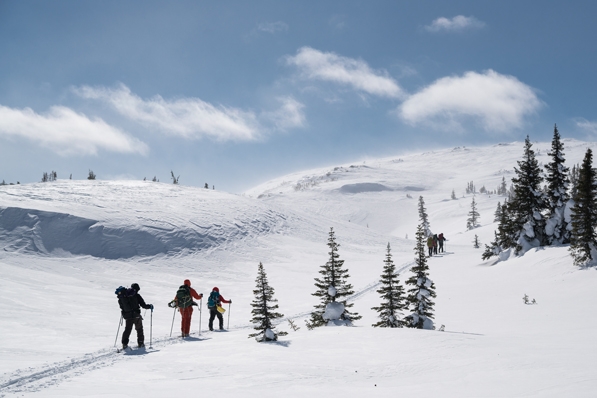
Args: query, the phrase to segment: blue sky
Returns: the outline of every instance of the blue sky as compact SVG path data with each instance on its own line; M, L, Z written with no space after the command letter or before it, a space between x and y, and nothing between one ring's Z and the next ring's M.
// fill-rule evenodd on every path
M555 122L563 136L592 141L597 134L597 54L595 50L597 3L590 1L369 1L176 1L0 1L0 181L26 183L40 181L43 172L57 171L59 178L85 179L90 168L101 179L158 179L168 183L172 169L183 185L210 186L236 193L274 177L299 170L421 150L522 140L528 133L534 141L551 139Z

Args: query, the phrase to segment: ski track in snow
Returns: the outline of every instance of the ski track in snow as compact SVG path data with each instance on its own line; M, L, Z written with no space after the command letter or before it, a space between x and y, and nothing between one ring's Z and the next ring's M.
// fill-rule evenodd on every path
M117 352L114 348L104 349L98 351L62 361L24 369L20 369L0 377L0 397L4 397L8 394L36 392L49 387L57 385L73 377L114 364L118 361L128 360L137 355L147 355L158 348L186 342L178 337L163 337L152 342L152 348L144 353L128 353ZM347 301L356 301L377 288L382 283L378 281L367 284L364 288L347 298ZM300 319L311 315L311 310L284 318L284 320L293 319ZM412 260L396 270L400 274L410 268L416 263ZM233 327L232 330L252 329L252 323ZM199 335L210 334L214 332L206 331ZM191 333L191 336L196 336L196 333Z

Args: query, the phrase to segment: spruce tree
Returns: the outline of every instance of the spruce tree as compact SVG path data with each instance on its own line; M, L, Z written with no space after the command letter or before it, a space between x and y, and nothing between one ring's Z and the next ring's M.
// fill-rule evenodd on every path
M471 209L468 214L469 218L467 220L467 230L470 230L476 228L480 226L478 222L480 215L477 210L477 204L475 200L475 197L473 196L471 204Z
M417 229L416 235L415 258L415 265L411 269L412 275L405 283L410 287L406 300L413 312L404 318L407 323L407 327L423 329L432 327L433 311L434 302L430 300L436 296L434 283L428 277L428 273L429 269L427 264L424 226L420 224Z
M597 175L595 170L592 166L592 151L589 147L586 152L583 162L579 170L577 190L576 194L573 199L575 204L572 208L571 221L572 227L570 237L570 251L576 265L584 265L594 260L592 251L597 250L597 236L595 232L597 225Z
M543 178L541 174L541 170L535 156L529 137L527 135L525 142L523 159L517 162L519 167L515 169L516 177L512 178L514 195L509 198L508 205L508 213L512 224L513 240L515 243L515 254L518 254L529 247L537 247L545 244L545 221L543 213L546 207L541 185Z
M547 186L547 206L548 210L545 234L547 244L564 244L569 243L569 233L565 219L564 212L567 202L569 201L568 188L570 182L568 176L568 168L564 165L565 161L562 142L556 125L554 125L554 132L552 142L552 149L548 154L553 159L545 167L547 174L546 178Z
M496 209L494 213L494 222L499 222L501 217L502 207L500 203L498 201Z
M377 291L381 296L382 302L379 307L371 308L379 313L380 321L372 325L374 327L386 327L395 328L404 327L407 323L399 318L399 313L407 307L404 302L404 292L403 287L399 284L398 275L392 259L390 245L388 242L386 256L384 264L383 272L381 276L381 287Z
M272 321L283 317L283 314L275 312L279 306L271 303L277 303L277 299L274 298L274 289L269 285L266 273L261 261L258 266L258 274L256 280L256 289L252 291L255 297L251 304L253 308L252 313L253 317L250 321L255 324L254 328L257 332L249 335L249 338L254 337L260 342L267 341L276 341L279 336L287 335L287 332L274 332L274 327Z
M433 235L433 234L430 229L430 225L427 214L423 197L424 196L420 196L419 199L418 207L419 217L420 224L423 226L425 235L427 237Z
M308 329L327 325L329 320L340 321L335 323L342 323L346 325L351 325L353 321L357 320L361 318L357 313L352 313L347 310L354 305L353 303L347 304L346 299L342 299L354 294L352 285L348 283L349 274L347 269L343 268L344 260L339 259L338 249L340 246L336 241L334 230L330 228L329 236L327 245L330 250L328 253L330 257L326 264L322 266L319 272L323 277L315 278L316 291L312 295L320 298L320 303L315 306L315 311L312 312L310 320L306 322ZM327 311L339 310L337 309L344 309L338 319L328 319ZM332 303L339 303L335 304L329 305Z
M578 164L577 165L573 165L573 166L570 170L569 176L570 186L569 196L573 199L576 195L577 190L578 186L579 170L580 168Z

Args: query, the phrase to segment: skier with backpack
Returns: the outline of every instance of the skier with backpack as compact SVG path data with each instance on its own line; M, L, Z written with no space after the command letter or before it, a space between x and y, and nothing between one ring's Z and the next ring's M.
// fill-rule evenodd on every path
M219 292L219 287L214 287L208 298L207 305L210 311L209 328L210 331L213 331L213 321L217 315L219 322L219 329L224 331L223 324L223 317L221 313L217 308L221 308L221 303L232 303L232 300L226 300Z
M183 285L180 286L173 301L175 302L175 306L178 307L181 314L181 337L188 337L190 333L190 329L193 310L193 306L197 306L197 303L192 300L194 299L201 300L204 294L198 294L195 289L192 288L190 280L186 279Z
M443 253L444 251L444 241L448 240L444 237L443 233L441 233L438 235L439 251L439 252Z
M121 309L122 318L125 320L125 328L122 337L122 342L123 350L128 347L129 339L133 326L135 326L137 337L138 347L141 348L145 346L144 344L143 319L141 315L140 307L153 310L153 304L146 304L140 293L139 295L140 288L139 284L133 283L129 289L120 286L116 291L119 305Z

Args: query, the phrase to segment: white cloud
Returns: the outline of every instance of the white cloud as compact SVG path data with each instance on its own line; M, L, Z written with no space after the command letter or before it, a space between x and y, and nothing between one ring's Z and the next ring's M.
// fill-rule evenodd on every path
M261 116L265 123L272 124L276 129L283 130L287 130L293 128L304 127L306 124L306 119L303 111L304 105L291 97L282 97L278 99L282 104L280 108L273 112L263 112Z
M118 112L124 116L148 128L190 139L196 139L207 137L222 141L243 141L257 139L259 135L259 126L256 115L252 112L224 106L215 106L198 98L184 98L168 101L157 95L149 99L143 99L132 93L129 88L121 84L115 88L93 87L85 86L73 89L76 94L84 98L101 100L109 104Z
M404 92L394 79L388 75L387 71L376 71L370 68L367 63L361 60L340 56L334 53L325 53L309 47L302 47L297 51L297 55L293 56L288 56L286 60L288 64L296 66L305 78L327 81L335 83L349 86L355 89L369 94L383 97L400 98L404 96Z
M463 131L462 123L468 120L472 120L480 124L486 131L505 132L511 129L522 127L525 117L536 112L542 105L532 88L524 84L514 77L499 74L491 69L483 73L467 72L463 76L447 77L441 78L425 88L411 96L398 108L398 113L403 120L411 125L424 124L442 128Z
M424 28L430 32L451 31L460 31L465 29L474 28L481 28L485 26L485 23L473 17L466 17L462 15L458 15L450 19L443 17L438 18L429 25Z
M97 118L91 119L66 107L58 106L51 107L45 115L36 114L31 108L15 109L0 105L0 136L9 136L25 138L50 150L63 155L95 155L100 150L116 152L146 154L149 150L146 144Z
M579 118L575 120L576 125L580 128L588 133L592 136L597 136L597 122L592 122L587 120L583 118Z
M281 21L276 21L278 22L259 23L257 26L257 30L272 34L279 32L288 31L289 27L288 24L285 23Z

